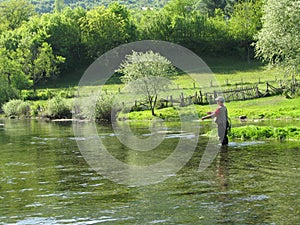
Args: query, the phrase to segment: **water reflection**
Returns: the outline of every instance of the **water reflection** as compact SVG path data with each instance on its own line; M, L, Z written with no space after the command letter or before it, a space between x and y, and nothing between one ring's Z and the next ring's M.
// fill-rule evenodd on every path
M222 191L226 191L228 187L229 183L228 178L229 180L229 164L228 159L228 146L222 146L220 150L219 156L217 159L217 179L220 186L220 190Z

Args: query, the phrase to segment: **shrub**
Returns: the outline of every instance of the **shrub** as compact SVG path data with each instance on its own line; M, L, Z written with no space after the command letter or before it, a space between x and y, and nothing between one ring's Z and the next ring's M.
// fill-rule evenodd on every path
M114 103L114 96L109 94L100 94L95 107L95 117L96 121L108 121L115 120L116 118L116 114L118 110L115 109L117 108L113 105Z
M40 91L37 92L37 96L38 100L48 100L54 97L55 95L56 94L52 91L48 89Z
M21 96L24 101L28 100L32 100L33 101L38 100L38 97L36 93L32 90L22 90L21 95Z
M31 116L35 116L34 117L38 116L42 116L43 113L45 113L45 109L46 109L45 105L38 102L39 103L33 103L33 105L31 107Z
M68 88L66 88L62 90L58 93L59 96L65 98L71 98L75 97L75 89L70 87Z
M46 111L46 116L52 119L58 119L67 118L71 118L72 116L70 109L70 106L67 104L66 99L63 98L59 96L57 96L48 101L48 103Z
M7 81L4 79L0 77L0 109L2 105L12 99L17 99L19 97L18 92L16 89L8 85Z
M114 96L109 94L100 94L97 100L95 105L89 101L83 101L82 105L75 107L76 109L79 113L79 118L83 118L91 120L95 120L99 122L102 121L109 122L116 119L116 115L119 110L119 107L114 106Z
M9 117L14 117L12 116L21 117L26 117L30 116L30 104L27 102L22 101L24 100L13 99L3 105L3 109L6 116Z

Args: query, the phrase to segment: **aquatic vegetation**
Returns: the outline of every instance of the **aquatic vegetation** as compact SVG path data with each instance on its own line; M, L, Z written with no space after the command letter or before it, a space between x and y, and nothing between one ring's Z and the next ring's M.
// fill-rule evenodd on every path
M230 138L235 139L249 140L270 139L274 139L282 141L287 139L292 140L300 140L300 127L291 126L285 127L260 126L249 125L249 126L236 127L232 128L230 134L229 133Z

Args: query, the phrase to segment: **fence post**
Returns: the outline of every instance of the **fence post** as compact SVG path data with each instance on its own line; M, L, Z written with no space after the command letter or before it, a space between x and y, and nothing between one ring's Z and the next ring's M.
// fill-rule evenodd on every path
M183 91L180 96L180 106L184 106L184 96Z
M217 91L214 90L214 99L216 99L218 94L217 95Z
M203 96L201 90L199 91L200 97L200 103L203 103Z

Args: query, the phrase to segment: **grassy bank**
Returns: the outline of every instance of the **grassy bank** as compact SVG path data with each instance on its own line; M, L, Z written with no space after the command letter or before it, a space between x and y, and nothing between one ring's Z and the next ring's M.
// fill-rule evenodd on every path
M272 97L261 98L257 99L244 101L227 102L226 105L228 109L230 118L234 120L238 120L240 116L245 115L248 120L265 119L298 119L300 114L300 98L288 99L283 96L274 96ZM191 105L193 106L181 107L170 107L156 110L157 116L163 119L171 121L179 120L179 114L187 115L192 114L196 112L198 117L204 116L206 112L214 110L218 106L214 105L206 105L202 106L198 105ZM131 120L148 120L154 118L149 110L139 111L131 112L128 114L124 114L120 113L119 117L120 119L127 118Z

